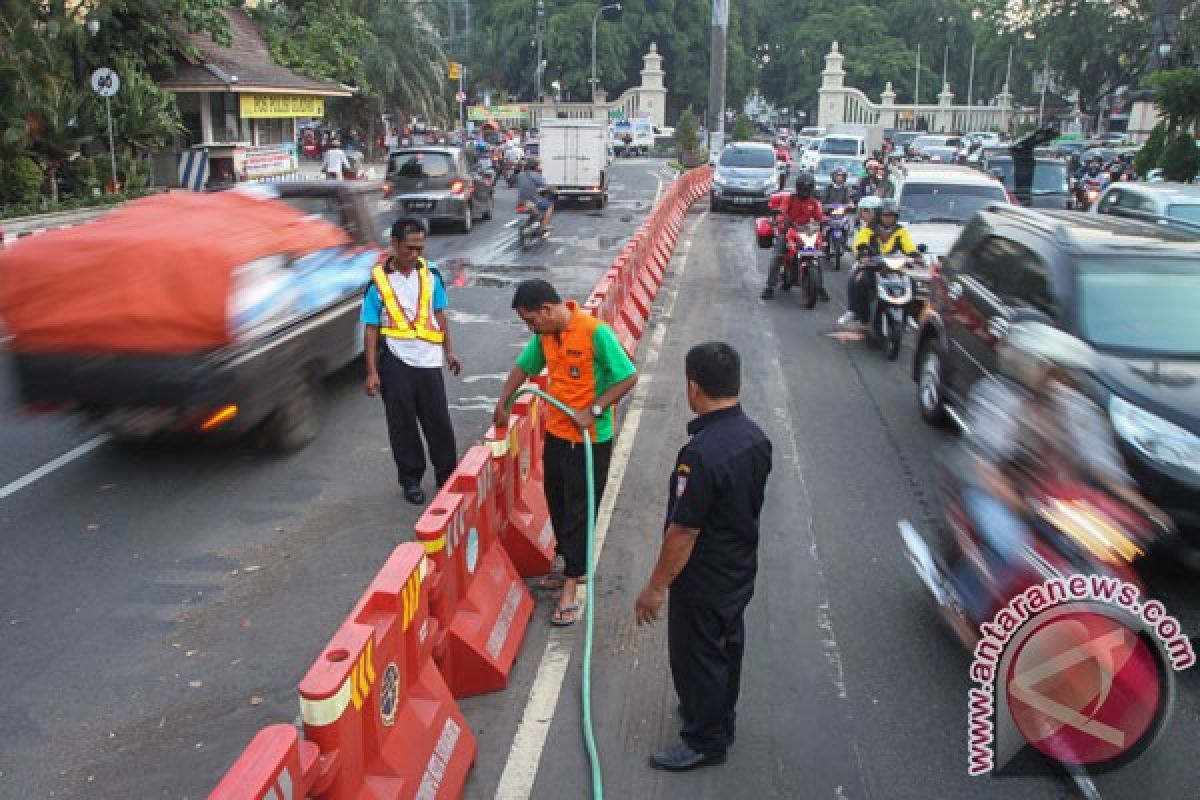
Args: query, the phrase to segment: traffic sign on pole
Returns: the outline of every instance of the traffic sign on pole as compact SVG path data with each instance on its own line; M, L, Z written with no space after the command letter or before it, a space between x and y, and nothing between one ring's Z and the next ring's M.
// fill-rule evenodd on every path
M451 61L452 62L448 62L448 78L451 80L458 80L460 76L460 71L461 67L460 63Z
M457 103L465 103L467 98L465 92L461 91L457 91L455 98Z
M115 192L117 187L117 178L116 163L111 111L111 97L115 95L119 89L120 83L119 75L109 67L100 67L91 74L91 86L96 93L105 99L108 134L110 153L111 174L113 191Z

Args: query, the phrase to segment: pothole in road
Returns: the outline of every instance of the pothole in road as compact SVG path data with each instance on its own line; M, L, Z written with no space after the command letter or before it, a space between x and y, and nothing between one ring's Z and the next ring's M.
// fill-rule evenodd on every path
M481 264L460 258L447 258L438 263L447 285L457 288L472 286L491 288L505 288L513 286L533 274L548 272L546 267L541 265L488 263Z

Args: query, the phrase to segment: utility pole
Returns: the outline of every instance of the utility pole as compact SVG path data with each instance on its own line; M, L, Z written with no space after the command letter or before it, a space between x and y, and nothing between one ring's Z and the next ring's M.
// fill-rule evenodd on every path
M919 105L920 71L921 73L921 43L918 41L916 55L916 63L914 87L914 107Z
M712 27L710 65L709 106L709 150L720 149L724 144L725 120L726 47L729 15L729 0L712 0Z
M542 102L543 93L542 88L542 73L544 68L543 59L543 40L545 28L545 7L544 0L537 0L536 23L536 42L537 46L536 67L536 78L535 99L538 103Z
M590 81L592 100L593 104L595 102L598 85L597 66L596 62L597 58L596 52L597 46L597 29L598 21L603 12L607 10L614 9L620 12L621 8L621 3L614 3L600 6L594 14L592 22L591 37L591 76Z
M1048 51L1044 59L1041 84L1041 93L1039 106L1038 129L1042 129L1046 94L1048 82Z
M973 90L973 84L976 50L976 45L973 40L971 51L971 58L969 74L967 102L968 100L967 125L969 129L972 125L971 114L974 105Z

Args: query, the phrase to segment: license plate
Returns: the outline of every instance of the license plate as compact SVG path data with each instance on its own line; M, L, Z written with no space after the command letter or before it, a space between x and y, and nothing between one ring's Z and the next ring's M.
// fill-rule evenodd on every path
M745 197L734 197L731 201L735 204L749 204L754 202L753 198Z
M431 210L434 205L434 201L430 200L421 200L417 201L410 201L406 202L406 209L409 211L424 211Z

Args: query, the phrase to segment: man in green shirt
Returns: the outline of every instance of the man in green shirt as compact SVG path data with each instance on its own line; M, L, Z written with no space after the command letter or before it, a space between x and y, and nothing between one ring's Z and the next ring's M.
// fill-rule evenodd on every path
M508 425L508 401L528 378L548 370L547 393L574 411L569 415L548 404L543 459L545 496L564 569L562 582L548 575L541 585L561 591L551 623L561 626L570 625L577 619L576 588L586 577L590 565L586 563L588 508L583 433L588 430L592 445L596 506L589 512L595 514L604 490L611 456L614 425L613 407L637 382L637 371L610 326L582 311L574 301L563 301L551 283L534 279L517 285L512 307L535 335L520 355L503 388L494 413L494 423L498 429Z

